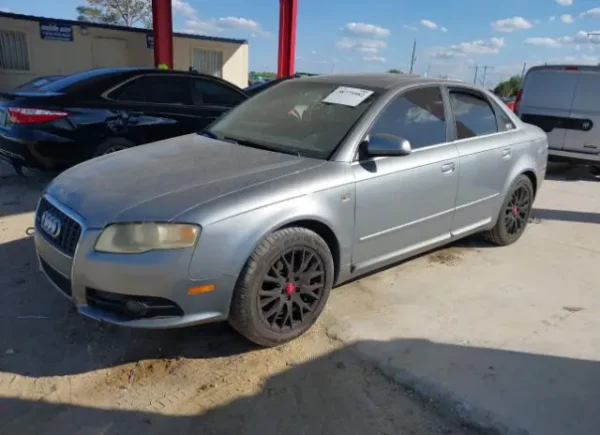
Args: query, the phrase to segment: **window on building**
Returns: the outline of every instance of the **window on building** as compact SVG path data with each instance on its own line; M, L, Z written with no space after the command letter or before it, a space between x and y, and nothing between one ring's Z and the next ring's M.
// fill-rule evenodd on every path
M417 149L446 142L446 126L443 100L439 87L429 87L406 92L395 99L382 113L370 133L381 133L390 134L404 138L410 142L413 149Z
M125 85L125 88L121 91L117 91L116 98L121 101L163 104L170 104L187 105L191 104L189 81L187 77L155 74L141 77ZM113 98L113 94L109 97Z
M219 51L194 48L192 57L193 67L197 72L210 75L221 78L222 77L223 59L223 53Z
M234 106L242 102L245 98L242 94L233 90L222 84L216 82L211 79L201 78L193 79L192 92L192 100L194 105L211 104L217 105Z
M466 93L458 92L450 92L450 100L452 109L456 123L456 131L457 139L464 139L494 133L498 131L498 124L494 113L488 101L482 96L477 95L473 92Z
M0 30L0 69L21 70L30 70L28 47L27 46L26 34L22 32L7 30Z

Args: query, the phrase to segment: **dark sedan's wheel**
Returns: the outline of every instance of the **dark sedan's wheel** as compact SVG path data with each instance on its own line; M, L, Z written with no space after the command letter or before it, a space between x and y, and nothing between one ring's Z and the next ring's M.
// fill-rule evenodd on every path
M123 138L109 138L104 141L94 150L93 157L97 157L109 154L129 148L133 147L135 144L128 140Z
M275 346L289 341L301 335L311 327L320 315L327 301L333 282L334 267L331 253L327 244L319 235L305 228L296 227L279 230L265 238L254 251L241 273L233 297L229 321L234 328L248 339L263 346Z
M534 190L530 179L526 175L521 175L514 182L502 206L498 220L494 228L488 232L484 233L485 238L492 243L501 246L505 246L516 242L522 235L528 223L534 197Z

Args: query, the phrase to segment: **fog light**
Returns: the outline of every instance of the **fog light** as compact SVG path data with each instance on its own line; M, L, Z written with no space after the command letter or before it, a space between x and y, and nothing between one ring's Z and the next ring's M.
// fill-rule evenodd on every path
M128 300L125 304L125 311L130 315L136 317L142 317L146 315L147 311L147 306L143 303L138 301L132 300Z

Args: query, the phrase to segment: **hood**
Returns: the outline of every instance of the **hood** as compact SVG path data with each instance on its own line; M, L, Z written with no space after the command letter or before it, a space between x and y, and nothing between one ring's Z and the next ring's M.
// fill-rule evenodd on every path
M98 228L115 221L167 221L191 208L241 190L321 165L323 161L252 148L227 142L218 141L196 134L192 134L134 148L88 161L68 170L56 178L47 189L47 193L83 217L88 227Z

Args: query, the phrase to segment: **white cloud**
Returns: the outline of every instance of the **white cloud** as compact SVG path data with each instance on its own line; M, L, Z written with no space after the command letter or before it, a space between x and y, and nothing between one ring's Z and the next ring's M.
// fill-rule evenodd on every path
M581 16L587 17L600 18L600 7L598 7L586 11L581 14Z
M563 6L569 6L573 4L573 0L556 0L556 3Z
M560 48L562 45L559 41L553 38L547 37L535 37L533 38L529 38L525 40L525 43L530 45L554 48Z
M533 23L536 25L540 24L541 22L541 20L539 19L535 19Z
M304 60L304 57L300 56L296 56L295 60L297 61L301 61Z
M570 45L587 44L591 43L590 38L588 35L588 32L582 31L578 31L575 35L571 36L567 36L555 38L547 37L541 37L529 38L525 40L525 43L530 45L543 47L554 48L559 48Z
M360 22L350 22L345 25L344 28L345 31L352 34L357 35L372 37L386 37L390 35L390 30L373 24L368 24Z
M435 22L428 20L424 19L419 22L424 26L430 29L437 29L438 27L438 26Z
M552 22L556 20L556 17L555 16L551 16L550 18L549 16L549 21Z
M269 36L270 34L262 29L259 23L251 19L239 17L224 17L208 20L200 19L197 10L185 0L173 0L172 7L174 14L182 15L187 18L184 29L180 30L184 33L216 33L231 29L249 32L253 36Z
M362 53L377 54L381 50L387 47L387 42L380 40L367 39L359 40L348 38L344 38L336 43L337 47L343 49L350 49Z
M551 63L565 63L582 64L586 64L597 65L600 61L600 57L592 55L588 55L582 54L584 55L557 57L549 59Z
M317 53L317 51L313 50L311 52L312 55L316 55Z
M445 27L442 27L440 30L442 31L440 32L447 33L448 31L449 30Z
M510 33L519 30L524 30L532 28L533 24L527 20L522 17L516 16L516 17L498 20L491 23L492 29L497 32L501 32Z
M375 62L384 63L388 60L384 57L378 56L366 56L362 58L364 59L363 60L367 62Z
M197 19L197 12L194 7L191 6L188 2L181 0L172 0L172 9L175 14L180 14L185 16L191 19Z
M465 42L444 48L435 49L431 54L432 57L445 59L460 57L465 57L469 55L498 54L505 45L504 38L495 38L495 37L488 40L478 40L470 42Z
M569 24L573 23L575 21L572 15L568 14L565 14L560 16L560 20L564 23Z
M418 28L414 26L410 26L405 24L403 26L404 29L412 31L416 31L417 29Z

